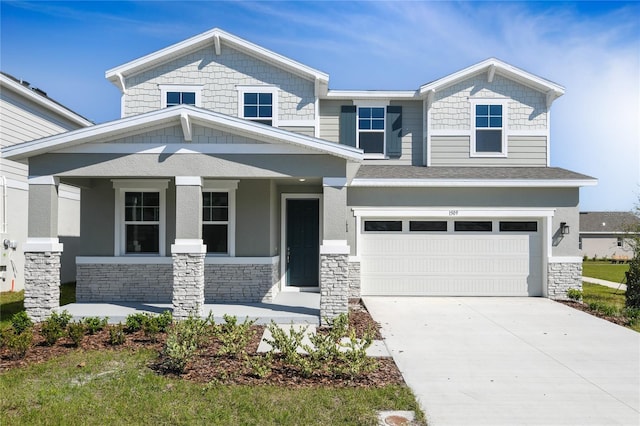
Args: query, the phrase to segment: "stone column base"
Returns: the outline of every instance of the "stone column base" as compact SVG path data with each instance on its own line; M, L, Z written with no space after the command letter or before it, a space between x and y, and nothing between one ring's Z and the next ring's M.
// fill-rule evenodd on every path
M342 314L348 313L349 283L349 277L348 254L325 253L321 254L320 275L320 319L321 325L328 325L328 322Z
M187 319L189 315L197 316L201 316L205 299L204 296L204 263L205 253L173 253L173 295L172 299L173 305L173 317L177 320Z
M556 300L568 300L567 293L568 289L573 289L582 290L582 262L567 262L551 261L548 263L547 278L547 297Z
M24 305L27 315L35 322L41 322L50 316L54 309L59 307L60 291L60 264L61 252L25 252L25 265L24 269L25 277L25 286Z

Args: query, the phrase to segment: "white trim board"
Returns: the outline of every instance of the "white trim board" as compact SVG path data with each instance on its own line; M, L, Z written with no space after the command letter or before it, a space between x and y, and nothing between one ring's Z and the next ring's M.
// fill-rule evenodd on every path
M593 186L597 185L597 180L593 179L568 179L564 180L542 179L386 179L382 178L376 179L369 179L355 178L350 185L352 187L488 187L563 187L574 187Z

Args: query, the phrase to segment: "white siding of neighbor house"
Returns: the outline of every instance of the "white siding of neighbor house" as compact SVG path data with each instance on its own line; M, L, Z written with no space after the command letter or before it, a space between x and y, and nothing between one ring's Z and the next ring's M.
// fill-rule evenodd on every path
M221 46L221 53L218 57L211 45L130 77L126 81L126 91L123 115L125 117L160 109L161 105L161 92L158 85L170 84L183 85L202 85L201 107L234 116L238 116L238 86L255 85L270 85L279 87L278 98L279 120L314 120L314 82L297 76L225 45Z
M614 258L614 257L631 259L633 256L633 251L629 243L623 240L622 248L617 246L618 236L607 234L603 235L591 234L583 234L580 236L582 243L582 247L581 252L582 256L586 256L590 259L594 258ZM619 235L619 237L624 237L624 235Z
M431 166L492 166L497 165L510 167L517 166L525 166L529 167L538 166L544 167L547 163L547 145L545 136L508 136L507 149L508 154L506 158L470 157L470 136L432 136L431 141Z
M27 99L8 89L2 89L0 93L0 142L0 147L7 147L18 143L32 140L60 133L69 130L77 129L79 126L68 121Z
M507 126L509 130L534 130L538 131L547 129L547 117L546 98L545 94L496 74L491 84L487 82L487 73L482 73L437 92L431 108L430 130L469 130L473 128L469 99L487 98L496 99L508 99L508 106L507 111L508 119Z

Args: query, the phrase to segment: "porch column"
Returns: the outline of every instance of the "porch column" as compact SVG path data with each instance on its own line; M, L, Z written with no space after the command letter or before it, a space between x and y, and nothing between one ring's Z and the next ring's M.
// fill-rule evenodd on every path
M206 247L203 243L202 236L202 195L201 191L202 183L201 177L185 176L175 177L176 189L176 239L171 248L173 263L173 284L172 297L174 318L179 320L185 319L191 314L198 316L202 315L204 300L204 260L206 253Z
M346 178L323 178L323 238L320 250L320 308L321 324L326 326L328 321L333 319L343 313L348 313L349 284L348 279L348 259L350 252L350 248L347 244L346 235L347 194Z
M29 317L35 322L40 322L47 318L55 308L59 308L60 288L60 260L63 248L58 238L58 190L59 179L52 176L29 177L28 238L23 248L25 256L25 291L24 306Z

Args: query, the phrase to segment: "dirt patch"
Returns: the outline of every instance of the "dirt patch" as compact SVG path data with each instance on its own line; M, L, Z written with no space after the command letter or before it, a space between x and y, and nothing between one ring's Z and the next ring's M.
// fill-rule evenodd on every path
M598 311L590 309L588 305L579 302L573 301L558 301L563 304L590 314L618 325L625 326L625 327L629 325L629 321L626 317L606 315Z

